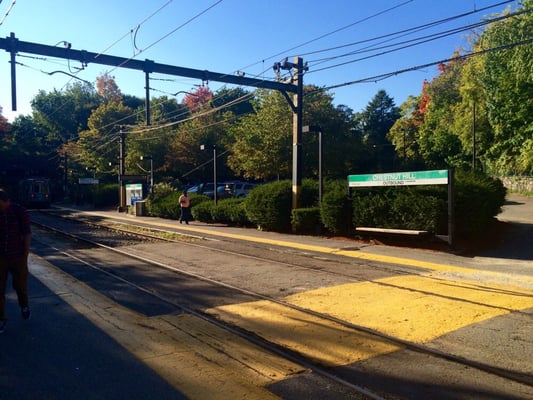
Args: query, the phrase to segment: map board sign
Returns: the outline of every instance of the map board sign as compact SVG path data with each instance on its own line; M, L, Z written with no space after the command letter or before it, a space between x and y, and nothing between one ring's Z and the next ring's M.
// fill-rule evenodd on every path
M448 170L431 170L427 171L399 172L376 174L348 175L348 183L349 187L360 187L383 186L398 186L421 185L431 185L448 184Z

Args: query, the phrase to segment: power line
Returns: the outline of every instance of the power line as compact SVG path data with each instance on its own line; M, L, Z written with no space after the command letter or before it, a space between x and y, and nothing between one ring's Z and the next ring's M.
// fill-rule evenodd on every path
M148 16L128 32L111 44L99 53L96 57L107 52L107 51L121 41L127 36L132 34L135 29L135 35L141 26L142 25L153 17L160 12L174 0L168 0L165 4L160 7L155 11Z
M224 0L218 0L213 4L199 13L189 19L171 31L155 41L128 59L127 59L121 64L116 66L109 71L110 73L116 69L121 67L125 64L134 59L139 55L162 41L177 31L190 23L204 14Z
M531 12L531 10L523 10L518 12L502 16L489 20L482 21L477 23L429 35L380 47L362 49L327 59L327 61L362 53L398 46L396 48L367 56L325 67L318 69L314 69L310 72L313 73L341 66L367 59L385 55L432 41L462 32L474 29L488 24L517 16L522 14Z
M0 26L1 26L9 14L16 2L16 0L12 0L12 1L2 19L0 22Z
M377 75L361 79L334 85L323 87L306 93L306 95L319 91L323 91L363 83L373 83L395 76L405 73L414 71L441 64L444 64L453 61L463 60L475 56L487 54L487 53L499 51L526 44L533 43L533 38L492 48L476 51L474 52L432 62L425 64L411 67L387 73Z
M514 2L516 0L507 0L502 2L471 11L424 24L398 31L371 38L369 38L346 44L299 54L303 57L309 55L336 50L343 48L350 47L360 44L372 42L392 37L401 37L410 33L418 32L436 26L475 14L493 8Z
M395 9L403 6L415 0L409 0L401 3L397 5L363 18L355 21L347 25L330 32L326 33L315 38L298 45L290 48L278 53L246 66L239 69L240 70L244 70L251 67L261 63L267 60L273 59L294 50L332 35L346 29L356 25L367 21L389 12Z

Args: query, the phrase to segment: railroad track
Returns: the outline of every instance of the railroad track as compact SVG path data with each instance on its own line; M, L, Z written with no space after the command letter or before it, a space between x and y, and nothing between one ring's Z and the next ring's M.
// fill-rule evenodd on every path
M120 254L125 257L131 257L140 262L158 266L188 279L200 280L206 284L216 286L242 297L242 301L268 302L284 309L290 309L289 314L296 313L303 315L324 326L333 324L357 335L364 334L403 352L409 352L440 360L448 368L476 370L494 376L504 381L512 381L519 385L530 387L533 383L531 376L442 351L364 326L355 324L337 317L293 304L279 298L197 273L149 258L140 256L131 250L139 243L171 242L179 242L181 246L193 247L198 251L218 252L233 257L252 259L258 262L276 263L281 268L304 269L308 274L323 275L332 275L339 279L355 281L363 279L355 274L322 269L318 266L309 266L308 262L294 262L274 260L260 256L253 256L246 252L214 247L206 244L201 238L136 227L132 229L124 225L103 226L93 221L83 221L85 229L80 229L79 221L75 224L76 228L66 228L72 221L59 220L49 214L45 218L42 213L33 217L34 223L92 245ZM352 390L367 398L395 398L396 393L385 390L371 390L369 386L352 380L348 371L331 367L328 362L294 349L268 337L262 337L261 333L251 331L234 320L226 321L223 312L212 311L212 306L206 313L206 304L197 305L177 300L170 296L120 273L88 263L87 266L157 298L161 301L226 329L268 350L293 361L316 373ZM390 273L390 267L383 267L385 272ZM402 398L401 391L397 398ZM76 234L67 232L75 230ZM492 307L491 303L485 306Z

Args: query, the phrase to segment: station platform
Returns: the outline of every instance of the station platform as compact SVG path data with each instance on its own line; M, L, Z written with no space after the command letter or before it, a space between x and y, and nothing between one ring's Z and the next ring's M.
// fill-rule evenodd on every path
M70 207L65 207L75 212L79 211L87 214L121 222L142 224L146 226L165 230L166 229L200 237L239 240L264 244L327 255L345 256L368 262L376 262L439 272L450 272L462 274L478 274L480 280L488 279L495 283L509 283L533 289L533 198L514 194L498 218L508 223L510 227L504 236L498 239L497 244L483 250L464 252L441 245L442 250L415 247L416 243L411 246L400 246L388 245L375 241L361 241L339 237L330 237L319 235L307 235L262 231L252 228L235 227L218 224L210 224L194 221L187 225L175 220L144 216L137 216L112 210L82 210Z
M31 313L31 320L22 320L14 291L9 288L6 303L6 313L8 320L5 331L0 334L0 399L26 400L45 399L175 399L180 400L186 398L155 372L91 322L62 298L66 293L56 293L42 283L42 262L34 257L30 256L30 269L29 286Z
M9 287L6 304L7 324L6 331L0 335L0 399L155 399L186 399L185 395L152 368L115 340L88 317L92 313L113 308L102 298L83 300L96 295L80 285L75 295L72 287L77 284L73 279L49 268L45 261L31 254L29 287L32 316L28 322L21 318L14 293ZM529 289L533 289L533 259L530 255L533 248L520 242L520 251L515 258L508 247L500 254L493 248L490 255L483 254L464 256L448 252L379 245L324 237L274 233L247 228L238 228L192 222L188 225L165 219L129 215L112 210L82 210L71 208L75 212L83 212L109 219L136 222L163 229L169 228L193 235L212 238L246 240L312 252L358 258L364 261L397 264L452 274L475 274L477 279L516 285ZM533 226L527 218L519 222L529 229ZM520 239L531 244L531 235ZM98 310L90 308L98 303Z

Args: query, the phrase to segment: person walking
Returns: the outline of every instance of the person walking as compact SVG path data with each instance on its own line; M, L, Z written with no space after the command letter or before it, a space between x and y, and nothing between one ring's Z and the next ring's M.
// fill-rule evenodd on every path
M189 220L191 219L190 206L190 200L187 194L187 190L184 190L182 194L180 195L179 200L180 205L181 209L180 219L179 220L181 224L184 220L186 224L189 224Z
M12 285L17 294L18 299L18 303L21 309L22 318L26 320L30 318L30 313L27 284L28 276L28 259L31 237L30 219L29 214L25 208L12 202L10 197L6 191L0 188L0 333L4 332L7 320L5 314L5 294L9 272L12 276Z

